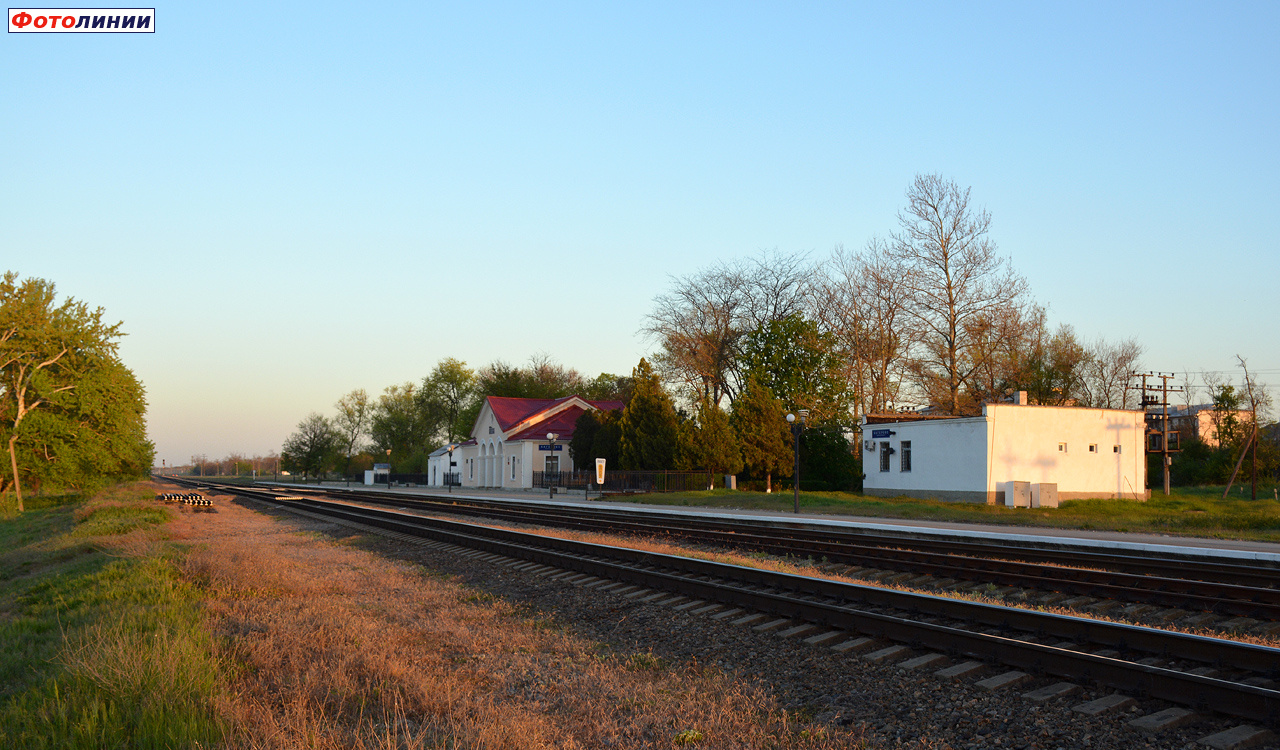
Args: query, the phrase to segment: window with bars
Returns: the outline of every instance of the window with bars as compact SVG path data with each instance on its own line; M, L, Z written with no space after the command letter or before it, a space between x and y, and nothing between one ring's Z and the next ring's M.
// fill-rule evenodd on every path
M901 441L900 446L900 472L910 472L912 469L912 450L911 441Z

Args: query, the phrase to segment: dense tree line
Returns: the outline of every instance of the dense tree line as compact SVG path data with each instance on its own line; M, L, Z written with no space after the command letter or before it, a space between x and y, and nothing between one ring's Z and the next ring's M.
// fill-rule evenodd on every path
M425 473L429 454L440 445L462 441L469 435L485 396L555 399L577 394L589 400L630 400L631 378L604 373L591 379L542 355L535 355L525 366L514 366L499 360L475 371L455 358L443 358L421 381L390 385L375 398L362 389L353 390L336 401L333 417L314 412L305 417L286 441L281 452L282 468L308 477L337 470L346 474L371 469L374 463L390 462L397 473Z
M827 257L811 263L805 254L763 253L756 257L721 263L672 282L672 288L657 297L645 329L660 349L654 358L663 377L687 403L734 401L752 371L790 408L809 408L823 421L855 425L862 414L921 408L954 415L977 414L983 403L1025 389L1034 403L1122 408L1135 405L1135 394L1124 389L1131 371L1140 366L1141 347L1132 339L1116 342L1080 340L1069 325L1049 326L1045 309L1032 300L1027 283L990 239L991 215L971 204L970 191L935 175L921 175L907 191L907 205L898 215L899 231L887 238L872 238L861 252L838 247Z
M1173 483L1184 485L1224 484L1232 480L1248 486L1254 478L1274 482L1280 479L1280 425L1266 423L1274 404L1267 389L1250 373L1241 358L1242 382L1238 385L1224 380L1215 373L1206 374L1204 388L1211 408L1208 414L1207 434L1185 421L1179 431L1180 450L1175 456L1170 470ZM1182 384L1189 404L1194 401L1197 387L1189 373ZM1157 463L1152 471L1159 471Z
M848 488L860 485L860 455L849 440L862 415L911 410L962 416L981 413L982 405L1025 390L1032 404L1136 409L1139 392L1130 386L1132 372L1141 368L1142 348L1135 339L1085 341L1067 324L1050 325L1046 309L1032 298L1028 283L991 239L991 215L971 201L970 191L936 175L919 175L909 188L893 234L871 238L860 252L838 246L825 258L774 251L722 262L676 279L656 298L643 328L657 348L627 376L605 374L589 379L543 355L520 367L498 361L474 372L458 360L443 359L423 381L390 386L376 400L357 390L339 400L336 418L309 415L282 453L290 466L309 472L368 465L388 452L397 471L421 471L432 448L467 436L485 395L553 399L576 393L590 400L621 400L623 410L582 415L569 449L577 467L589 468L598 456L621 469L678 469L743 474L766 485L792 473L791 438L784 414L809 409L810 420L800 442L802 476L816 487ZM1219 477L1218 462L1203 458L1187 476ZM1226 456L1233 437L1216 450Z
M0 422L4 428L7 471L0 474L0 491L14 490L19 510L23 509L22 489L50 487L89 490L117 480L147 477L154 457L154 447L146 436L144 417L146 405L144 387L118 357L118 340L123 336L121 323L107 323L104 310L70 298L58 302L54 283L38 278L19 279L15 272L7 272L0 283Z

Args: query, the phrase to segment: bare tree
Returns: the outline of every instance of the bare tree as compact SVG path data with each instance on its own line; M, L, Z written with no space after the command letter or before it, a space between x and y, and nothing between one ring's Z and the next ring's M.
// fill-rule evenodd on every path
M995 245L988 237L991 219L986 210L970 208L970 190L937 175L918 175L907 193L908 207L898 214L900 229L890 246L892 258L903 268L903 281L911 296L910 311L920 331L912 368L923 397L940 408L954 415L972 410L975 405L964 403L963 391L982 362L983 351L975 345L971 324L1021 301L1027 293L1027 281L1013 269L1008 259L997 254Z
M1047 316L1043 307L1028 301L1024 304L1011 304L974 318L966 327L966 332L972 343L974 370L966 388L969 402L976 403L1001 400L1009 390L1028 389L1027 383L1035 379L1036 373L1051 357L1049 351L1052 338L1048 331Z
M1124 409L1136 408L1140 395L1137 390L1128 387L1132 373L1141 368L1141 356L1144 348L1133 337L1112 343L1100 338L1089 346L1084 381L1085 405L1097 408Z
M835 335L844 365L842 376L850 392L851 416L854 422L863 414L889 410L898 400L910 345L909 328L903 325L906 314L907 295L900 274L882 239L873 238L861 253L851 252L839 245L815 270L810 296L810 314L823 330Z
M812 268L806 252L783 253L776 250L762 251L757 255L738 263L735 270L744 294L741 310L742 324L748 332L758 330L771 323L780 321L804 310Z
M762 251L758 256L718 263L688 276L672 279L672 289L656 298L643 330L662 348L653 358L660 375L688 402L695 405L708 398L718 406L727 396L731 401L742 386L742 374L737 366L738 350L742 336L803 310L809 293L808 280L810 267L805 253L783 253L776 251Z
M682 278L675 278L671 289L655 299L654 310L649 314L645 332L659 343L661 351L654 356L655 364L665 380L674 385L682 396L696 403L705 398L718 405L725 396L733 397L732 375L739 341L744 332L742 322L746 300L741 277L734 266L722 263Z
M1257 500L1257 443L1260 426L1259 415L1266 415L1271 405L1270 397L1265 386L1258 383L1248 370L1246 360L1237 354L1238 365L1244 372L1243 390L1249 406L1251 426L1249 436L1242 445L1241 452L1222 496L1225 500L1246 456L1252 449L1251 470L1251 495L1253 500Z

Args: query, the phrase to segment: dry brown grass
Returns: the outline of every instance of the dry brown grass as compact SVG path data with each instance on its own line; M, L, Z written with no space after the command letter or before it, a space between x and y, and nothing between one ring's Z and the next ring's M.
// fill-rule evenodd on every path
M195 544L185 563L185 574L207 592L211 624L237 674L220 710L235 729L231 745L252 748L445 747L490 748L699 747L714 748L825 748L861 746L860 737L848 731L806 723L785 712L768 693L697 665L666 666L644 654L615 655L524 610L414 566L310 535L286 532L280 523L221 500L216 514L179 513L169 528L176 540Z

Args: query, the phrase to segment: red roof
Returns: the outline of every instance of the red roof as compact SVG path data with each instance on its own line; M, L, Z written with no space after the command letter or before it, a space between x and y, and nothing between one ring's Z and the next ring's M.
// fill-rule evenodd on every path
M490 396L487 400L504 433L520 423L552 409L571 399L580 397L573 396L551 400ZM581 406L573 405L557 413L536 421L505 439L510 440L544 439L547 432L556 432L559 436L558 440L571 440L576 420L585 411ZM619 401L586 401L601 411L620 410L625 406Z

